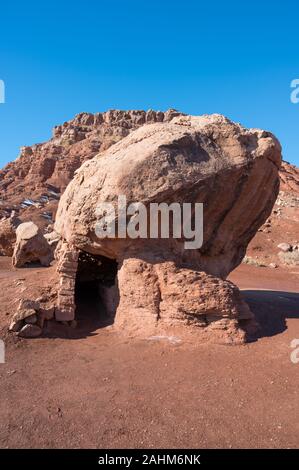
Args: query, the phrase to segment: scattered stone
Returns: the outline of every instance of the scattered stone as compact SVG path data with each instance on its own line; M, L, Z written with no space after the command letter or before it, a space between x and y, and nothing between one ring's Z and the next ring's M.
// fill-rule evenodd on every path
M18 332L18 336L25 338L34 338L40 336L42 332L42 330L38 325L30 324L26 324L26 325L22 327L22 329Z
M270 262L269 267L273 269L278 268L278 265L275 263L271 263Z
M292 250L292 248L290 244L288 243L280 243L280 244L276 246L283 252L288 252Z
M249 256L246 255L243 259L242 262L245 264L251 265L257 267L266 267L265 263L261 261L257 258L253 258Z

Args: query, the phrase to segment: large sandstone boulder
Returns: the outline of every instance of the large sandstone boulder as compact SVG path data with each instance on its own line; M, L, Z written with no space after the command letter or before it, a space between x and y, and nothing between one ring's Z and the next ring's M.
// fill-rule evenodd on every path
M242 261L249 242L270 214L279 190L278 170L281 162L281 148L275 137L268 132L255 129L248 130L220 115L202 116L178 116L171 121L145 125L83 165L67 188L59 204L55 228L65 242L59 247L61 285L57 313L57 319L72 319L74 315L73 284L70 280L76 271L77 259L81 251L114 259L119 263L115 294L119 299L114 325L133 331L147 331L162 327L199 326L201 331L220 330L224 335L241 339L240 324L252 321L252 314L242 300L236 287L224 279ZM99 238L95 229L100 218L106 214L99 214L99 203L110 202L117 208L118 195L126 195L127 203L142 202L147 208L151 202L203 203L204 226L202 247L198 249L186 249L184 239L116 238ZM66 289L63 279L68 280ZM117 225L117 209L115 219Z
M21 267L28 263L39 262L44 266L49 266L53 258L53 251L39 228L32 222L26 222L19 225L16 231L16 243L14 249L12 261L14 267Z

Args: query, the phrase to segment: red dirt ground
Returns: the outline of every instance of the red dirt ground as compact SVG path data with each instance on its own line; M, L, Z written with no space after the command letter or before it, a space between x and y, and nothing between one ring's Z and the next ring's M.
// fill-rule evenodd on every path
M186 343L172 344L167 341L130 340L102 326L95 315L81 317L77 330L64 326L48 331L47 337L30 340L20 340L6 334L6 326L20 296L33 295L36 284L47 286L53 268L10 269L10 258L0 258L0 334L6 341L6 364L0 364L0 447L5 448L227 448L299 447L299 364L293 364L290 359L290 342L299 336L299 269L272 269L241 265L230 277L244 290L244 294L262 327L257 341L241 346L228 346Z

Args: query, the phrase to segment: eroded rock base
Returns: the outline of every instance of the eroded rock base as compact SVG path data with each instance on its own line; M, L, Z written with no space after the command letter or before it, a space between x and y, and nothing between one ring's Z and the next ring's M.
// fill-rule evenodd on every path
M203 334L206 338L227 343L241 343L246 341L246 332L253 333L257 326L254 317L247 304L243 301L239 289L231 282L217 278L200 271L177 267L171 261L152 264L137 258L130 258L123 261L118 273L119 303L116 313L114 327L131 335L146 336L160 332L171 334Z
M246 331L253 332L257 325L253 315L248 306L243 300L239 290L233 283L213 276L201 271L176 266L174 261L150 261L131 256L118 262L118 270L114 284L107 286L99 283L99 291L102 303L105 307L105 313L114 319L113 327L118 331L129 336L146 337L156 334L202 335L203 339L213 340L226 343L241 343L246 341ZM75 317L76 276L78 268L79 252L65 243L61 243L57 251L58 261L59 286L55 316L57 321L72 321Z

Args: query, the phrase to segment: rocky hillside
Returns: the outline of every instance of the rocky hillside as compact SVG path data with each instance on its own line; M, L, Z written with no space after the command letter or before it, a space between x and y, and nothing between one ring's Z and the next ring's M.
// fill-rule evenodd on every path
M104 113L80 113L74 119L54 128L52 138L47 142L22 148L19 157L0 171L0 217L7 217L14 210L17 216L24 221L32 220L43 228L52 223L55 217L58 202L61 195L72 178L76 169L86 160L91 158L101 151L106 149L129 134L133 130L147 123L169 121L180 113L174 110L169 110L164 113L150 110L146 112L137 110L127 111L111 110ZM271 216L266 223L259 231L248 247L248 262L257 265L281 264L277 245L283 242L289 243L291 247L299 243L299 168L284 161L280 171L281 184L280 193Z
M271 215L266 222L260 229L250 244L247 251L247 262L260 267L269 266L274 268L281 265L290 267L299 266L299 168L284 161L280 170L280 192ZM282 251L281 244L285 245Z
M281 191L299 196L299 168L286 162L283 162L280 172L280 177L281 185L280 187Z

